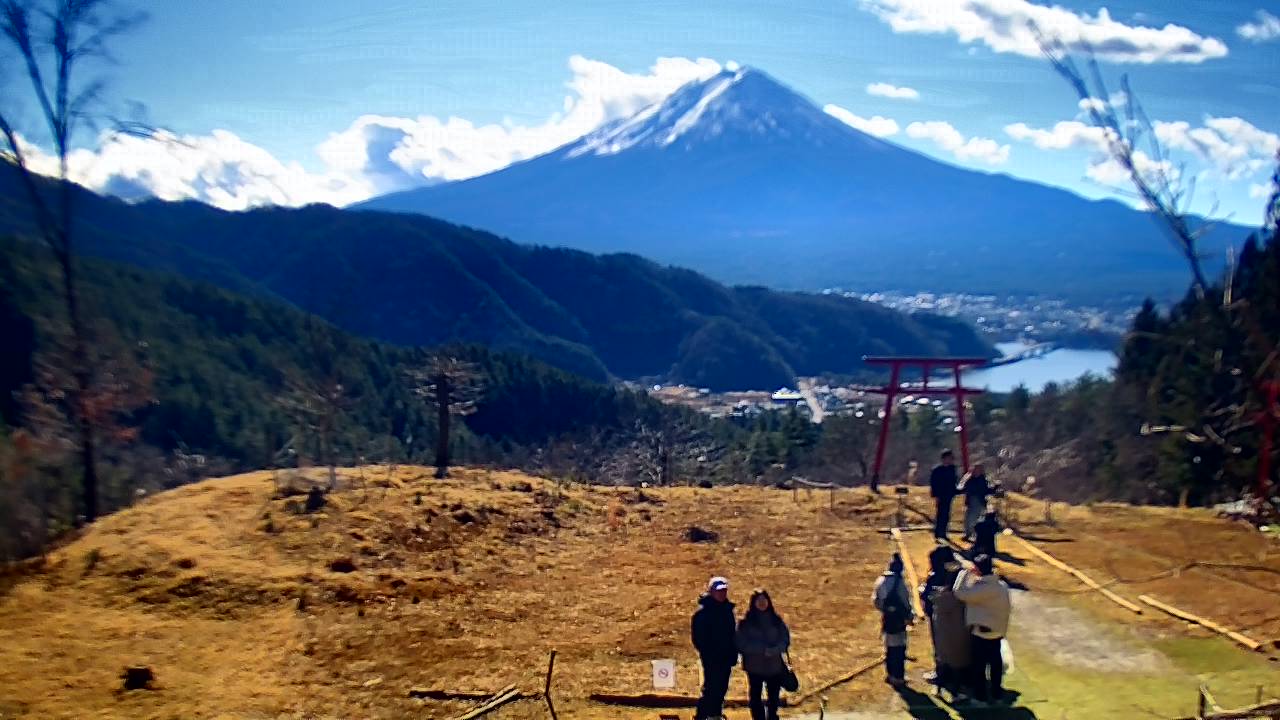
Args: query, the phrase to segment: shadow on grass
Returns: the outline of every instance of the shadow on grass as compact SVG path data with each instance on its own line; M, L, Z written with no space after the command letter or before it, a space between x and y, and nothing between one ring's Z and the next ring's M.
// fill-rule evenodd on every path
M964 719L1017 720L1036 720L1037 716L1028 708L1012 706L1006 707L995 706L989 707L968 707L960 705L948 707L942 700L903 685L895 690L906 701L910 715L919 720L952 720L957 715ZM1014 705L1019 694L1014 691L1007 691L1014 699Z

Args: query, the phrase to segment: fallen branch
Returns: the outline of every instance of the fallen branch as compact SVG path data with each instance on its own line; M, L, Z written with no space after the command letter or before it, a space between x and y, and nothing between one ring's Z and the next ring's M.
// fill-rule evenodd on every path
M419 699L444 700L467 700L472 701L489 699L495 697L495 693L491 691L461 691L421 688L414 687L408 691L409 697ZM510 690L511 686L503 690Z
M1204 627L1227 637L1253 651L1261 651L1262 643L1247 637L1240 633L1226 628L1214 622L1156 600L1146 595L1140 595L1139 600L1172 616Z
M508 686L508 688L493 697L489 701L478 707L462 715L458 716L455 720L473 720L486 714L496 709L509 702L519 699L521 694L513 688L515 686Z
M1123 598L1099 584L1083 572L1052 556L1030 543L1019 535L1016 534L1012 536L1019 541L1027 550L1045 562L1072 575L1092 589L1097 591L1110 600L1136 614L1143 614L1141 607Z
M927 525L922 524L920 525L910 525L897 528L883 528L877 529L877 532L881 534L890 534L895 530L902 532L932 531L935 527L931 524Z
M650 693L632 694L610 693L593 693L587 698L591 701L604 704L646 708L682 708L697 707L698 697L681 695ZM745 698L727 698L724 703L724 707L748 707L750 702ZM791 705L784 697L781 702L781 706L785 707Z
M866 673L883 664L885 658L883 655L876 659L846 674L828 682L818 687L803 695L795 701L795 705L800 705L827 691L836 686L850 681Z

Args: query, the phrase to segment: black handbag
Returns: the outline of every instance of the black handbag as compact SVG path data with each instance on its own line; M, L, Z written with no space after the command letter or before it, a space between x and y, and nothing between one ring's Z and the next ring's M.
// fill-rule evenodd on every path
M799 687L799 680L791 665L789 658L789 654L784 654L785 661L784 664L784 669L779 679L780 687L787 692L794 693L798 691Z

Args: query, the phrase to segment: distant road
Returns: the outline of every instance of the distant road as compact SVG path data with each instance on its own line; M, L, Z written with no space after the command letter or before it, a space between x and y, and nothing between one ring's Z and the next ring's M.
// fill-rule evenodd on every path
M798 380L798 388L810 409L812 422L819 424L822 422L825 415L825 411L815 396L811 383L806 380Z

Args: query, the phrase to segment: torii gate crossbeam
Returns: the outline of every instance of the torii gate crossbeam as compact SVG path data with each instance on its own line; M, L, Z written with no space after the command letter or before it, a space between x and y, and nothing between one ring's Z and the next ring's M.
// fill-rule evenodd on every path
M863 361L872 365L888 365L890 369L890 380L885 386L864 388L865 392L884 394L886 398L871 482L871 490L877 493L890 426L895 397L902 394L951 396L955 399L963 470L967 472L970 466L965 398L970 395L982 394L983 390L963 387L961 379L961 368L985 365L990 361L986 358L866 356ZM930 373L935 369L951 370L954 384L950 387L929 388ZM903 367L910 368L919 367L923 385L918 387L902 385L902 371Z

